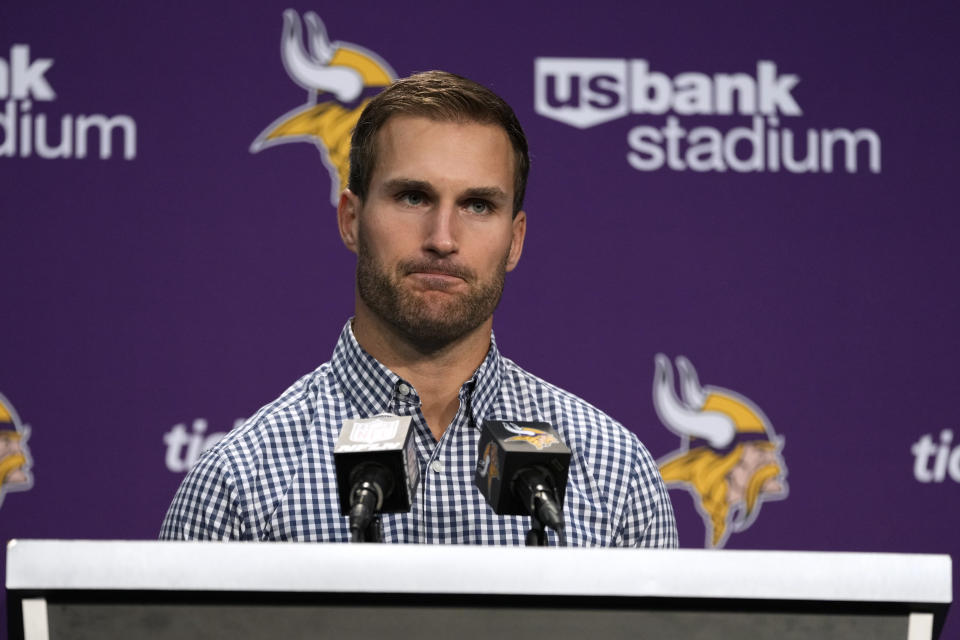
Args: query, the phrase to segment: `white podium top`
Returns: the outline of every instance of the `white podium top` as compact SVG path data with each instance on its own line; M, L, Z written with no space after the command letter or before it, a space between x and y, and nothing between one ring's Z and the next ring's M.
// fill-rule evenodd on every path
M6 585L8 589L156 590L294 592L338 592L603 596L925 603L950 603L952 598L951 561L948 555L766 551L654 550L587 548L549 548L360 544L12 540L8 545Z

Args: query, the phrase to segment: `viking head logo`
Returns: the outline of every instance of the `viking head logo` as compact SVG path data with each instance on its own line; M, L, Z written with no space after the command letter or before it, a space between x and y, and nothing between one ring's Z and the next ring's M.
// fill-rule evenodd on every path
M32 460L26 444L30 433L30 426L22 424L13 406L0 394L0 505L7 492L24 491L32 487L33 479L30 471Z
M754 522L764 501L784 499L788 492L785 480L787 471L781 455L785 439L776 435L769 420L752 401L734 392L714 386L701 387L695 370L689 360L681 356L676 359L682 401L674 391L672 366L666 356L658 354L655 359L655 374L653 390L654 406L663 424L682 438L680 448L657 461L667 487L680 487L690 492L705 523L707 548L722 548L731 533L743 531Z
M503 425L506 430L517 435L507 438L504 442L525 442L532 445L539 450L558 444L559 440L549 432L534 428L528 427L524 427L508 422L504 422Z
M331 201L335 204L348 179L350 139L353 129L369 99L397 77L392 68L376 54L358 45L329 40L324 24L314 12L308 12L304 17L307 29L306 39L309 54L303 44L303 30L297 11L289 9L283 13L284 23L281 45L282 62L293 81L308 91L307 103L282 116L263 131L251 145L250 151L254 153L273 145L290 142L311 142L318 147L331 179Z

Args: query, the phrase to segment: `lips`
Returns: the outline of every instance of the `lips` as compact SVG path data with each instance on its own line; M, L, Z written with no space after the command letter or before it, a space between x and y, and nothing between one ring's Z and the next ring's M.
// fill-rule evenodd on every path
M416 272L409 275L421 286L428 289L448 289L464 282L462 278L444 273L428 272Z
M454 283L458 281L468 281L472 275L469 270L457 265L430 263L422 263L409 263L402 266L402 273L422 279L430 280L440 282Z

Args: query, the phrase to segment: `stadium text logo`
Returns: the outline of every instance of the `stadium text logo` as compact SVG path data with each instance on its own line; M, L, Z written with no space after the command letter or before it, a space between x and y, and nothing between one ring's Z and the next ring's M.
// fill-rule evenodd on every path
M7 492L25 491L33 487L33 477L30 471L33 463L27 443L30 433L30 426L22 423L11 403L0 393L0 507Z
M97 153L102 160L113 157L115 142L121 142L124 159L131 160L136 157L137 147L136 122L128 115L108 117L103 114L81 115L61 115L57 132L54 115L49 116L39 108L56 100L57 96L46 75L55 62L50 58L31 58L30 46L26 44L15 44L11 47L8 61L0 57L0 101L6 100L0 113L0 157L37 157L46 159L65 158L85 158Z
M654 406L663 424L681 438L680 447L657 461L667 488L681 487L692 495L706 528L705 547L722 548L732 533L745 531L757 519L763 501L785 499L789 493L785 482L787 470L781 454L785 438L776 434L770 421L752 401L732 391L713 386L701 387L695 370L689 360L681 356L676 359L682 400L675 394L672 367L666 355L658 354L655 359L655 373L653 391Z
M350 139L354 127L369 99L397 77L391 66L373 52L354 44L329 40L323 23L315 13L309 11L304 17L307 29L306 40L309 52L304 48L301 22L296 11L289 9L283 13L284 24L281 42L281 53L284 66L293 81L307 91L307 102L280 117L263 131L250 146L251 154L277 144L292 142L308 142L317 145L331 178L331 202L335 205L348 180Z
M955 482L960 483L960 442L953 444L954 435L952 430L944 428L939 435L939 443L929 434L924 435L910 448L914 458L913 474L916 480L923 483L942 483L948 477Z
M754 74L685 72L672 77L652 69L645 59L563 58L536 58L535 63L535 109L538 114L584 130L632 114L667 116L657 126L638 125L627 132L627 162L638 171L670 170L757 172L834 172L840 166L850 174L859 171L864 163L871 173L881 172L881 145L879 135L871 129L811 128L803 135L783 126L780 119L800 116L803 112L793 92L800 80L796 74L782 74L773 61L759 60ZM711 126L692 126L678 116L749 117L748 126L737 126L724 130Z
M163 441L166 445L165 464L168 470L175 473L182 473L190 470L195 464L202 453L213 446L226 435L226 432L220 432L206 433L208 428L208 421L202 418L197 418L192 423L190 432L188 433L185 423L175 425L163 435ZM242 417L234 422L233 428L240 426L246 421Z

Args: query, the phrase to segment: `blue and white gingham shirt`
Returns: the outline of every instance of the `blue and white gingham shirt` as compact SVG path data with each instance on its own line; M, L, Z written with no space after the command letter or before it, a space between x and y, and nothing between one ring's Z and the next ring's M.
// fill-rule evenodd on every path
M383 515L384 540L391 542L523 545L530 517L495 515L473 482L480 428L484 420L545 421L554 427L573 453L564 504L568 544L579 546L677 547L678 542L673 510L658 470L648 451L632 433L586 402L524 371L499 353L493 341L486 359L459 391L460 410L438 443L433 437L419 408L420 400L415 389L364 351L355 340L348 321L330 361L298 381L277 400L267 406L205 453L186 477L167 512L160 539L208 540L349 541L347 518L340 515L333 451L343 421L383 413L412 416L422 478L410 513ZM557 543L553 531L549 533L551 546Z

